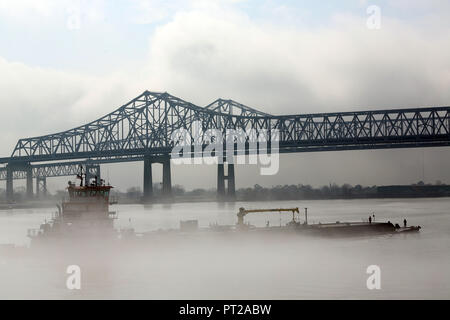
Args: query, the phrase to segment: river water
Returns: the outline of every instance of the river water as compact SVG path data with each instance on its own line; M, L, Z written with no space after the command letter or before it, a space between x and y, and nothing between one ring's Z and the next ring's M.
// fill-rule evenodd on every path
M180 220L198 220L200 226L208 227L210 223L235 224L238 209L293 207L308 208L309 222L362 221L374 212L377 221L390 221L401 224L405 217L410 225L419 225L423 228L419 234L403 234L385 236L329 239L302 237L267 236L234 240L205 238L196 242L155 243L141 252L108 259L89 257L90 263L78 261L50 262L50 256L32 260L25 257L0 254L0 298L87 299L343 299L450 299L450 198L432 199L332 200L328 201L239 202L232 204L200 203L160 204L148 206L138 205L119 205L114 208L120 214L115 223L116 228L133 227L137 233L179 227ZM0 244L28 245L27 230L38 227L45 219L50 219L55 209L20 209L0 212ZM289 214L249 214L245 221L257 226L286 224L293 217ZM69 290L66 286L66 265L81 265L81 290ZM380 267L381 290L369 290L366 283L369 276L366 269L373 264Z

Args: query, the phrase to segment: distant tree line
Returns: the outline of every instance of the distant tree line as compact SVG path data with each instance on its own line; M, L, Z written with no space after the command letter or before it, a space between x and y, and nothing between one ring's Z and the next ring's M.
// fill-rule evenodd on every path
M252 187L246 188L241 188L236 191L237 200L250 201L279 200L323 199L343 199L366 198L374 198L379 196L377 186L366 187L366 186L345 184L341 185L333 184L316 188L309 185L298 184L296 185L280 185L269 187L265 187L257 184ZM172 194L176 197L190 199L216 200L217 195L216 189L204 189L198 188L190 191L186 191L183 186L177 185L172 186ZM117 189L113 189L112 194L120 199L125 199L131 202L137 202L141 200L143 196L143 192L141 187L132 187L123 192ZM26 191L25 187L17 187L15 190L15 196L16 202L26 198ZM68 195L65 190L59 190L52 194L48 194L48 199L60 200ZM410 185L419 187L430 186L448 186L437 180L435 184L426 184L422 181ZM153 184L153 195L158 198L162 193L162 184ZM6 201L6 196L5 189L0 188L0 201Z
M377 192L377 187L364 187L360 185L352 186L348 184L345 184L341 186L334 184L317 188L307 185L300 184L298 185L280 185L269 188L256 185L252 188L239 189L237 192L237 196L241 199L246 201L263 200L288 200L311 199L334 199L357 198L368 198L375 197Z
M257 184L255 186L247 188L241 188L236 191L237 200L248 201L283 200L320 199L337 199L374 198L379 197L378 190L378 186L366 186L345 184L341 185L333 184L316 188L309 185L297 184L299 185L280 185L269 187L264 187ZM215 200L217 197L216 189L206 189L198 188L187 192L183 187L179 185L172 186L172 192L174 196L189 199L204 199ZM124 192L117 192L114 194L122 198L133 200L138 200L142 198L143 193L140 187L133 187ZM163 192L160 184L153 185L153 192L156 198ZM410 186L433 186L432 184L426 184L421 181ZM445 186L442 182L437 181L434 186Z
M249 201L280 200L291 200L314 199L354 199L375 198L380 197L379 188L378 186L370 186L372 187L357 185L353 186L349 184L345 184L341 185L333 184L316 188L309 185L297 184L299 185L279 185L268 188L257 185L251 188L242 188L237 191L237 196L239 200ZM410 185L413 186L425 187L428 186L447 186L438 180L435 184L426 184L422 181Z

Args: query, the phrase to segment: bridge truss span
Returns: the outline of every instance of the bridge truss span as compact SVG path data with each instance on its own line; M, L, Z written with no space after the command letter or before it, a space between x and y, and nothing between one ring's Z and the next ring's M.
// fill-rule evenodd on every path
M450 141L450 120L449 115L450 107L440 107L436 108L425 108L352 112L300 115L275 117L272 126L280 131L280 149L286 149L290 148L290 152L326 151L341 150L372 149L418 147L447 146Z
M88 162L84 161L78 162L49 163L30 166L29 167L25 166L21 168L16 168L12 171L13 179L16 180L23 180L27 179L27 170L25 169L31 168L32 178L41 178L56 177L71 176L73 177L80 173L80 165L83 169L83 172L87 172L88 168L95 168L97 171L100 166L100 163L96 161ZM0 169L0 181L4 181L7 180L7 176L8 168L4 167Z
M214 129L223 131L224 144L227 136L227 129L262 132L279 130L279 152L300 152L363 149L444 146L449 145L450 129L449 107L443 107L312 114L273 116L245 106L231 100L218 100L203 108L165 93L146 92L111 113L91 123L63 132L39 137L20 139L8 161L13 160L29 162L52 161L75 159L105 159L113 157L123 158L141 156L148 154L170 154L173 147L172 134L179 129L186 129L195 137L194 123L200 123L203 130Z

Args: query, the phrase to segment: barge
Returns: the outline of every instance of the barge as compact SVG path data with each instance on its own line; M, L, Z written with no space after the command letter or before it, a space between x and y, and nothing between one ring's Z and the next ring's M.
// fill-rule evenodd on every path
M403 228L396 224L389 222L373 222L370 217L368 222L342 222L310 224L308 222L308 212L306 207L305 210L305 218L303 223L295 218L295 213L299 214L299 208L277 209L262 209L246 210L245 208L241 208L237 214L238 220L237 226L239 230L252 229L250 224L244 224L244 217L250 213L281 212L292 212L292 220L284 227L272 227L272 228L286 230L293 230L307 234L323 236L352 236L367 235L388 234L392 234L410 232L419 232L422 228L419 226L406 226L406 219ZM271 228L267 225L266 230Z

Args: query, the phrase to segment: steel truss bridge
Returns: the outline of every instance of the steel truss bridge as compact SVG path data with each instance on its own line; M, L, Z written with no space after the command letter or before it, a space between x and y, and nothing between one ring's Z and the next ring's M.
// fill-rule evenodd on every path
M253 143L264 135L266 140L271 140L270 132L278 132L279 147L271 152L286 153L330 151L450 146L450 107L436 107L289 115L271 115L230 100L219 99L203 108L168 94L146 91L137 97L104 117L79 127L59 133L19 140L10 157L0 159L0 164L7 165L0 169L0 180L7 180L7 196L12 197L12 180L17 179L27 179L28 193L32 196L32 178L73 175L80 164L100 167L102 163L137 161L144 161L144 193L147 198L152 196L152 178L151 163L158 162L163 164L163 179L164 189L169 195L171 187L170 158L174 143L171 136L181 129L186 130L193 137L198 136L198 123L204 133L211 129L222 132L223 143L225 148L228 130L254 131L256 135L245 137L234 146L234 154L259 152L260 143ZM225 181L228 180L228 194L233 197L235 180L234 173L234 164L228 162L228 175L225 175L223 163L218 165L218 194L225 194ZM204 134L202 141L203 149L212 143L212 138ZM193 147L189 156L195 157L200 155L194 152L194 141L189 141Z

